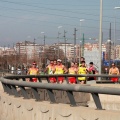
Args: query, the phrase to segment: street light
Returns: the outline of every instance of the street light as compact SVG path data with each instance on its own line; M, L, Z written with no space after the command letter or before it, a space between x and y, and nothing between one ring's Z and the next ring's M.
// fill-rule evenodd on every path
M66 58L67 60L66 51L66 43L67 39L65 37L65 67L66 65Z
M44 34L44 48L45 46L45 32L41 32L41 34Z
M80 59L81 47L81 42L83 41L78 41L80 42L79 45L79 62L80 64Z
M86 21L84 20L86 19L80 19L80 39L81 41L82 33L82 22ZM84 43L82 38L82 57L84 54L83 55L84 50ZM79 63L80 61L80 55L79 57ZM79 52L80 52L80 51L79 50Z
M45 32L42 32L40 33L44 35L44 60L45 58ZM45 59L45 63L46 65L46 61Z
M116 52L115 48L116 44L116 9L120 9L120 7L114 7L115 11L114 26L114 60L116 57Z
M39 64L39 68L40 68L41 62L41 52L40 47L38 53L39 51L39 62L38 60Z
M110 66L111 56L111 49L112 41L108 39L107 42L107 46L108 52L107 50L108 55L109 67L110 70Z
M54 59L56 59L56 48L54 48Z
M59 50L59 36L61 33L59 31L60 28L62 28L62 26L58 26L58 59L59 57L60 52L59 54L60 51Z
M114 9L120 9L120 7L114 7Z
M104 1L100 0L100 22L99 35L99 74L101 74L101 66L102 64L101 65L102 55L102 15L103 9L102 11L103 7L103 2ZM100 80L100 77L97 79Z

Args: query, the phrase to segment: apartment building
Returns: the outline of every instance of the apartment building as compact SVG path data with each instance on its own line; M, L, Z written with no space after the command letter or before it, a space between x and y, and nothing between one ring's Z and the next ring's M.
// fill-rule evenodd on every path
M65 54L68 60L69 61L73 60L73 58L74 58L78 59L79 55L79 47L81 46L77 45L73 46L75 45L71 43L61 43L57 44L57 43L53 45L55 45L59 46L59 50L60 49L64 52L64 56ZM67 53L65 53L65 52L66 52Z
M33 42L27 41L23 41L25 42L20 42L16 43L16 48L17 54L21 56L26 55L26 56L28 60L31 59L35 59L39 57L40 52L43 52L44 50L44 46L42 45L37 44Z

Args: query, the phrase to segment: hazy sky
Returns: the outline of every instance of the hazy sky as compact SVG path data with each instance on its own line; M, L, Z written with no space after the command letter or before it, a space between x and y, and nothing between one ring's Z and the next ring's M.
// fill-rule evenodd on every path
M60 35L60 42L64 42L63 35L63 33L64 29L67 33L66 34L67 42L73 43L74 35L73 37L75 27L77 30L76 35L77 33L77 43L79 43L80 39L80 31L85 34L85 38L87 42L89 37L90 38L99 38L99 24L100 4L100 0L0 0L0 46L6 46L10 45L11 46L17 42L28 40L30 41L34 41L34 37L36 39L35 43L43 44L43 36L42 31L46 36L46 44L51 44L57 42L58 42L57 35L58 37L58 26L63 26L63 27L59 29ZM112 40L114 37L114 22L116 16L116 39L117 43L119 38L120 40L120 9L114 9L115 6L120 6L120 0L103 0L103 37L106 41L109 37L109 27L111 22L112 28ZM80 25L80 19L85 19L83 20L85 21L81 22L81 28Z

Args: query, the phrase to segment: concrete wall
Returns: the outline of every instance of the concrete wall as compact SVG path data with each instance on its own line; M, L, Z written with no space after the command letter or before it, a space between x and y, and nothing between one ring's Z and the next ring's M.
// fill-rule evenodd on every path
M0 92L0 120L118 120L120 119L120 115L119 111L112 111L102 110L98 110L91 108L76 106L78 107L71 107L70 105L66 104L49 104L51 103L47 101L43 101L37 102L33 99L26 99L26 100L21 97L15 98L14 96L10 96L7 94L1 91Z

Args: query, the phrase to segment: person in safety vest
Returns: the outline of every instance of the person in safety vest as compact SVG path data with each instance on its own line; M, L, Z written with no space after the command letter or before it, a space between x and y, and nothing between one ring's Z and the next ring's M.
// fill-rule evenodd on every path
M68 74L73 74L73 75L77 74L76 68L75 67L75 63L73 62L71 62L71 66L68 70ZM76 78L74 77L68 77L69 83L74 84L76 83Z
M62 74L67 73L67 71L66 67L62 64L62 60L58 59L57 61L57 65L55 67L55 73L53 74ZM64 77L58 77L58 81L60 84L63 83L64 79Z
M85 75L83 74L87 74L87 69L85 65L85 61L83 61L82 60L81 65L78 69L78 74ZM86 77L78 77L78 79L80 82L80 84L85 84L86 82Z
M52 60L50 60L50 63L46 68L44 72L47 72L49 74L54 74L55 70L55 68L54 61ZM50 82L52 83L56 83L56 81L55 77L49 77Z
M39 71L37 67L35 66L37 65L36 62L33 62L32 65L31 69L30 67L27 74L30 75L38 75ZM33 82L37 82L37 78L32 78L33 79L29 81Z
M115 63L112 63L112 66L109 70L109 75L119 75L119 70L115 65ZM118 77L115 77L111 78L111 81L116 82L118 82Z

